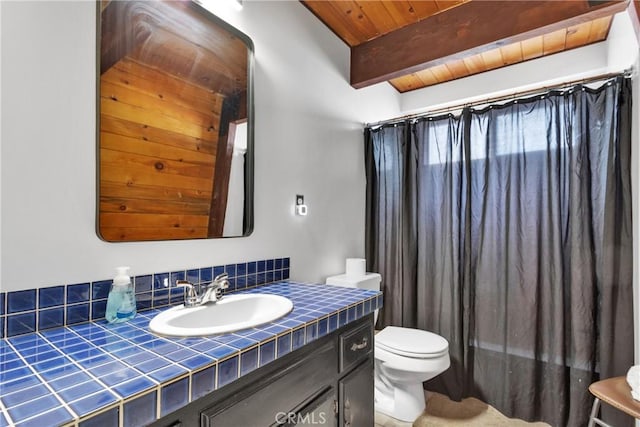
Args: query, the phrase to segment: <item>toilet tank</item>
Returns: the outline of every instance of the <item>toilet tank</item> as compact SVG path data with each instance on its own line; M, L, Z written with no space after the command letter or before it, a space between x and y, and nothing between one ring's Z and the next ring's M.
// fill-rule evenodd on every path
M345 274L327 277L326 282L327 285L332 285L336 286L349 287L379 291L381 286L381 275L378 273L366 273L363 275L349 275ZM376 324L379 310L377 308L374 312L374 325Z
M364 275L354 276L350 276L345 274L327 277L325 284L345 287L349 287L379 291L381 283L381 275L378 273L365 273Z

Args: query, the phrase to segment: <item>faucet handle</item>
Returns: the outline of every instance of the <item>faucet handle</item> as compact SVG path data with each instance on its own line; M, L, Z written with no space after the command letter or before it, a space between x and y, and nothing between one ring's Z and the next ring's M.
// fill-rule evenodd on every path
M225 272L218 275L214 278L213 282L214 284L218 284L218 289L227 289L229 286L228 275L229 274Z
M187 288L184 298L184 303L185 307L189 307L195 305L198 299L197 293L194 285L186 280L176 280L176 287L183 287Z
M228 273L225 272L220 274L215 277L213 281L214 289L214 297L216 301L223 297L223 290L228 289L229 286Z
M227 279L228 277L228 273L226 272L224 272L216 276L213 280L215 282L216 282Z

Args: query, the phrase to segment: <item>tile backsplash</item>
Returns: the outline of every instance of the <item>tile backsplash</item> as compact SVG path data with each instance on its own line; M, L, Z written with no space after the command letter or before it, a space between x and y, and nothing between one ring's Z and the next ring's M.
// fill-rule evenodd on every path
M112 279L91 282L61 285L10 292L0 292L0 339L49 329L62 326L67 326L105 318L106 303ZM184 297L184 288L175 286L176 280L187 280L193 283L206 283L212 281L215 276L224 272L228 273L230 285L229 291L250 288L267 283L288 279L290 268L290 258L279 258L233 264L143 275L133 277L138 311L149 309L181 304Z

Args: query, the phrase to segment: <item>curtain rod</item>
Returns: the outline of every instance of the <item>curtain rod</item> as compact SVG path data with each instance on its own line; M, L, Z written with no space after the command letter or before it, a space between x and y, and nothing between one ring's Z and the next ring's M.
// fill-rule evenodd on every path
M533 96L555 90L563 90L578 84L587 84L610 79L618 76L631 77L633 73L633 67L619 72L602 74L584 78L569 81L555 85L536 88L510 94L480 99L479 100L435 109L372 123L365 123L365 128L376 128L385 125L403 122L403 121L438 115L465 108L488 104L493 102L506 101L518 98Z

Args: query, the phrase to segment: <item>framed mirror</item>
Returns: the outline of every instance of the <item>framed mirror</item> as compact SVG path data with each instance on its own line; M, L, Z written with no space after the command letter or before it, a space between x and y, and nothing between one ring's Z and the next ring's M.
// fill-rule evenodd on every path
M246 236L253 230L253 112L252 92L253 44L250 38L191 1L104 1L98 2L98 102L97 115L98 163L97 232L102 239L111 242L214 238Z

